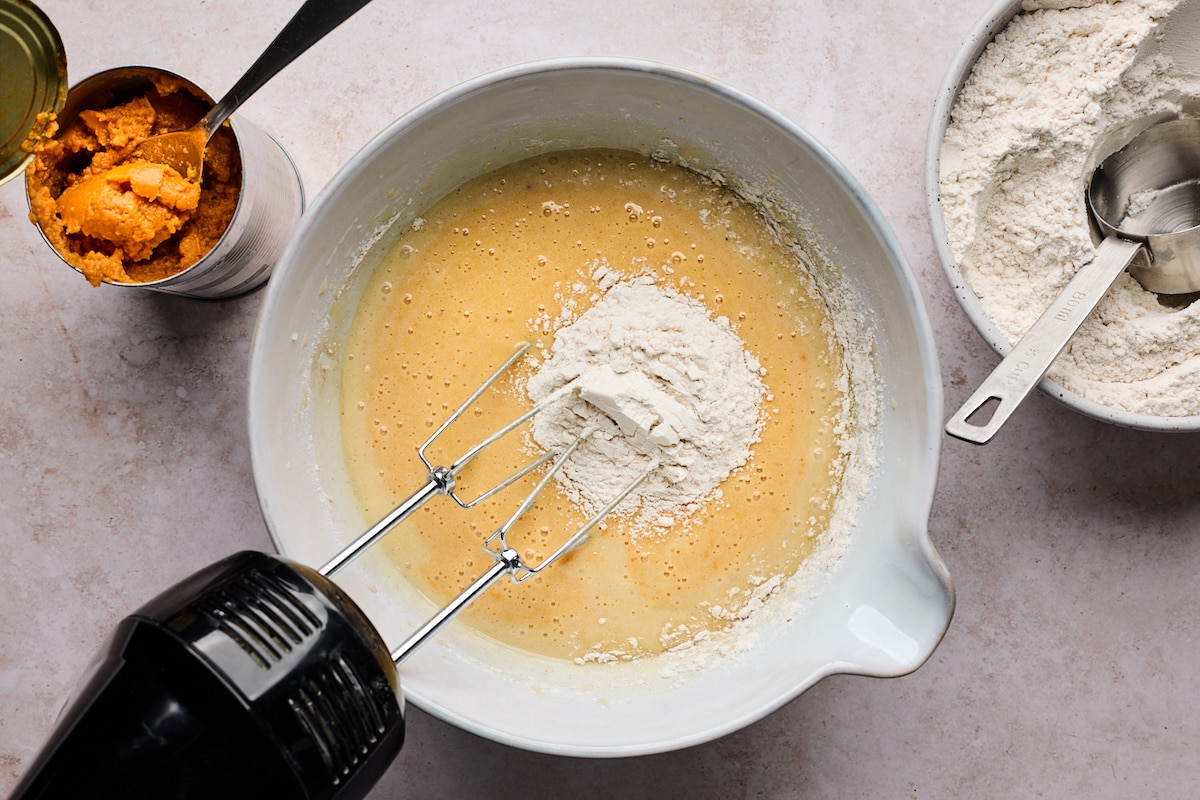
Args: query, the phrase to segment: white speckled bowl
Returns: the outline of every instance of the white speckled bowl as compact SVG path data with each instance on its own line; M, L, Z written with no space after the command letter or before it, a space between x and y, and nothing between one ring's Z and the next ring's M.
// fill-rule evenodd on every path
M1012 350L1012 344L986 314L977 296L960 270L949 243L940 201L940 160L942 145L955 101L968 79L976 61L991 42L1022 10L1022 0L1001 0L980 21L949 67L937 97L926 146L925 178L926 202L936 249L943 268L959 302L972 324L1002 359ZM1039 383L1040 390L1075 411L1095 419L1129 428L1156 431L1200 431L1200 416L1168 417L1139 414L1101 404L1066 389L1052 379L1044 378Z
M764 615L754 646L708 669L663 676L657 663L579 666L515 652L452 624L401 665L401 681L412 703L462 728L520 748L577 756L625 756L663 751L703 742L743 727L788 702L823 677L837 672L896 677L920 667L941 639L953 612L953 586L928 537L927 521L938 469L942 399L934 343L916 286L892 233L857 183L810 137L785 118L741 93L698 76L642 61L571 59L515 67L469 82L435 98L393 123L338 173L307 213L270 281L252 352L249 407L253 469L264 515L281 552L305 563L321 565L371 521L364 519L347 480L338 433L337 344L344 335L372 264L372 242L388 242L388 223L406 224L441 194L483 171L527 157L532 149L605 146L636 150L666 150L793 206L819 234L833 261L834 277L854 299L866 346L872 346L882 387L878 443L880 460L852 517L849 544L835 570L780 596L773 613ZM400 578L382 553L372 552L336 576L394 647L435 610ZM414 482L422 478L414 455ZM552 567L538 580L553 580Z

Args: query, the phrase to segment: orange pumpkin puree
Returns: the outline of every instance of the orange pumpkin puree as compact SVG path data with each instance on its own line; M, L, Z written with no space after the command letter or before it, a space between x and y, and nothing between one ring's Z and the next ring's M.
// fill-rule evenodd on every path
M92 283L146 283L165 279L196 263L213 248L231 222L240 192L242 167L232 131L223 127L207 145L202 183L190 181L168 166L141 162L121 163L131 149L148 136L187 128L199 121L210 105L179 80L168 76L153 76L134 90L101 93L63 127L41 141L26 173L31 218L58 253Z

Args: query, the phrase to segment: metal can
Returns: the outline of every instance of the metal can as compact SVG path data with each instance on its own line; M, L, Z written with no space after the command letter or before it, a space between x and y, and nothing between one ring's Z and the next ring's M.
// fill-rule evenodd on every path
M108 282L112 286L161 292L200 299L228 299L240 296L264 285L304 209L305 199L301 178L290 156L276 139L239 113L229 119L241 165L241 184L231 220L211 249L201 259L167 277L143 282ZM166 70L148 66L125 66L96 73L71 87L59 117L60 127L69 123L79 112L94 105L97 99L106 95L135 92L139 86L152 86L152 78L178 81L192 94L210 106L213 98L190 81ZM57 248L39 225L43 237L61 259L78 270ZM32 209L33 203L27 179L27 195Z
M0 185L17 176L33 156L32 144L51 125L65 101L67 82L67 67L65 54L59 33L43 12L27 0L0 0L0 141Z

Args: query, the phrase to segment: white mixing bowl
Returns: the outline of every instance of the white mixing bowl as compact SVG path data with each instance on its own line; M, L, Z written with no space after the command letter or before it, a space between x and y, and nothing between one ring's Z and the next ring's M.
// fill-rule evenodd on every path
M932 335L913 279L894 237L859 185L812 139L784 117L735 90L692 74L649 63L608 59L568 59L515 67L469 82L435 98L393 123L338 173L306 214L269 283L253 348L250 375L249 419L254 474L266 522L282 554L320 566L373 521L364 518L348 481L339 436L338 343L342 341L378 251L429 204L467 179L540 151L597 146L674 155L791 210L818 236L828 256L827 281L837 281L853 299L861 338L850 345L872 353L879 380L878 465L870 474L850 524L849 543L836 568L775 599L777 613L765 614L754 645L707 668L665 676L653 658L641 663L583 666L513 651L453 623L401 665L401 682L412 703L462 728L520 748L576 756L626 756L669 750L710 740L756 721L833 672L897 677L921 666L942 638L953 610L953 586L928 537L927 521L938 469L943 400ZM436 610L403 581L382 552L371 552L336 577L395 647ZM414 491L424 477L414 454Z

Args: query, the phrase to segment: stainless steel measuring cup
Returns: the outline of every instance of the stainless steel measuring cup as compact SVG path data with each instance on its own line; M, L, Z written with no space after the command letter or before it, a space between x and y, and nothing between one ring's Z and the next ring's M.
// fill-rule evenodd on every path
M1149 127L1102 162L1089 178L1085 196L1098 247L1095 259L1080 269L1011 351L944 427L949 435L977 444L986 444L1033 389L1084 321L1125 269L1147 290L1161 294L1186 294L1200 291L1200 119L1173 119Z

